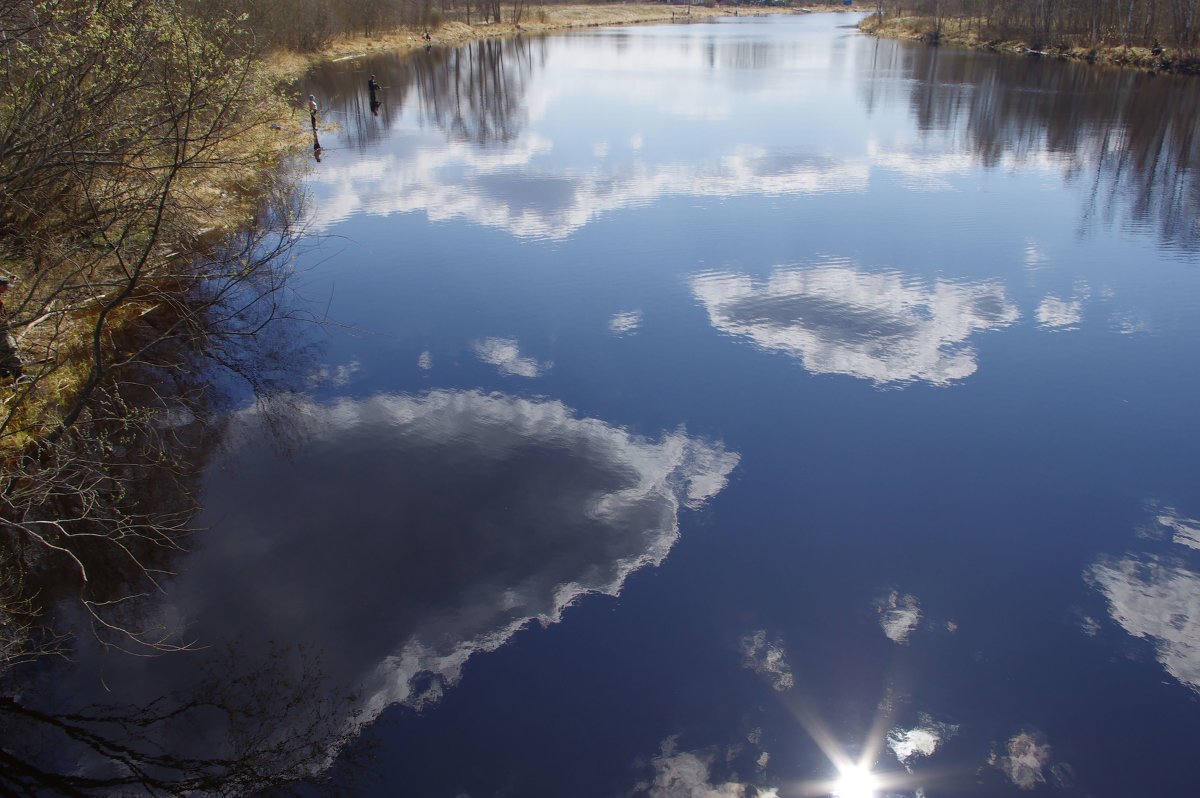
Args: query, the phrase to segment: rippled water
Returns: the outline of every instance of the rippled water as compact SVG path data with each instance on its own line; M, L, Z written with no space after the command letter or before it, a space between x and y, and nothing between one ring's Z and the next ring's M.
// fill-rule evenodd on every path
M326 681L305 699L335 707L334 725L371 731L379 748L367 765L333 764L355 794L432 796L827 795L852 760L880 773L879 795L1185 795L1195 790L1200 719L1200 358L1200 196L1196 81L872 40L848 27L853 15L813 15L613 29L331 64L302 82L323 107L322 158L312 164L310 225L321 244L305 261L304 289L332 318L309 394L276 419L250 408L233 417L226 449L207 479L204 541L182 567L161 612L203 641L233 642L247 669L302 648L319 661ZM128 670L149 695L192 679L190 665L106 665L109 683ZM365 86L371 71L385 88L373 110Z

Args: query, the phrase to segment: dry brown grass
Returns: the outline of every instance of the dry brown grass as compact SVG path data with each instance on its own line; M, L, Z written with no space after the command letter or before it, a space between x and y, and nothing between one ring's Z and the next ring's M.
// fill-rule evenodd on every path
M264 101L254 121L246 129L222 142L214 157L221 165L182 175L175 187L178 226L192 230L196 237L209 237L233 230L252 220L264 180L285 158L308 149L312 142L303 126L295 124L296 107L283 96ZM71 402L87 378L91 354L89 341L103 297L97 297L95 305L61 317L53 324L36 325L18 332L19 347L26 359L41 362L36 391L31 394L15 383L0 388L0 415L14 399L22 405L0 442L0 455L23 449L45 431L55 427L62 407ZM795 13L795 9L767 8L733 8L631 3L596 5L572 4L526 7L521 24L448 21L432 31L434 45L451 46L485 38L541 34L574 28L663 22L685 15L696 21L726 16ZM320 53L305 54L283 51L270 54L264 61L265 80L281 83L296 79L318 62L370 54L421 49L428 43L422 38L423 28L410 27L370 38L354 37L338 39ZM136 315L117 313L110 316L106 324L111 336L121 336L121 326L136 322ZM19 268L8 268L19 280L23 277Z
M1034 49L1028 41L992 35L982 30L978 20L948 18L943 20L937 41L939 45L1024 54L1030 54L1134 68L1153 72L1200 73L1200 62L1195 54L1176 51L1169 49L1156 52L1144 47L1128 47L1106 43L1090 45L1068 40ZM927 17L892 17L882 20L875 16L865 19L860 27L864 32L883 37L931 42L936 26L934 19Z
M188 246L188 241L206 241L253 223L265 185L285 158L310 146L311 140L302 128L286 120L292 109L283 98L264 98L241 129L221 141L207 157L213 167L181 171L172 189L170 228L185 232L169 241L177 249ZM29 375L35 377L35 384L5 379L0 387L0 420L14 413L0 433L0 458L13 456L59 425L64 409L74 403L88 378L92 360L91 341L106 294L100 293L88 302L64 310L61 303L50 304L53 312L12 331ZM112 341L123 337L128 326L137 324L148 310L145 305L122 306L107 317L102 345L106 358L112 354ZM33 278L26 263L5 261L0 271L16 278L15 293L41 282ZM75 276L62 278L62 282L112 284L101 261ZM61 269L71 273L73 259L65 257ZM16 297L9 295L7 304L16 305ZM57 284L42 274L42 283ZM157 277L152 270L146 277L152 281Z
M498 38L517 35L534 35L569 29L614 25L628 25L670 21L684 15L696 20L738 15L746 16L797 12L793 8L674 6L662 4L623 3L598 5L577 4L547 5L526 8L519 24L506 21L499 23L453 21L444 23L431 32L433 45L452 46L483 38ZM412 26L371 37L341 37L318 53L302 54L286 51L271 53L266 60L270 73L280 80L297 79L312 65L323 61L367 55L374 52L391 52L420 49L428 44L422 37L425 28Z
M197 235L234 229L252 221L264 178L278 167L284 159L311 147L311 138L303 128L294 122L295 110L285 98L277 96L264 101L256 117L240 132L221 142L212 157L221 164L213 169L186 174L181 178L176 189L180 206L187 208L188 223Z

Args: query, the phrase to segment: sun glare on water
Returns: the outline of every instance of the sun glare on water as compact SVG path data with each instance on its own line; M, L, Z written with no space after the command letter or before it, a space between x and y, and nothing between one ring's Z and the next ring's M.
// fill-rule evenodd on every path
M842 770L838 779L834 784L832 792L833 798L877 798L880 782L869 770L860 766L851 766Z

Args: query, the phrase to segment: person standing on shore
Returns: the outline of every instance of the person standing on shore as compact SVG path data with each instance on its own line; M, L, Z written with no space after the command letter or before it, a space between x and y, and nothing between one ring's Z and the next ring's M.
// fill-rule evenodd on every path
M315 135L317 129L317 116L318 108L315 96L310 94L308 106L310 113L311 125Z
M6 377L21 378L23 371L23 365L16 348L16 344L10 332L8 320L2 301L0 303L0 377ZM11 286L11 282L8 277L0 276L0 301L7 292Z

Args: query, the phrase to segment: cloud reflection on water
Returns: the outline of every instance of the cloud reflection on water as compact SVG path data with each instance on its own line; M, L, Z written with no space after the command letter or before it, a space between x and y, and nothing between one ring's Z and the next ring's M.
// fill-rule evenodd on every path
M1076 328L1082 319L1082 303L1080 299L1065 300L1053 295L1048 295L1039 304L1036 310L1036 316L1039 327L1045 330L1071 330Z
M970 156L961 153L931 154L870 143L862 156L831 157L753 143L726 145L706 156L681 161L677 153L662 161L642 152L646 143L639 134L624 142L636 156L632 161L612 161L608 143L594 144L590 157L566 167L551 160L556 144L544 135L531 133L499 148L481 149L463 141L430 142L418 132L397 132L397 150L341 165L326 164L310 178L327 187L311 221L316 230L327 230L358 212L378 216L424 211L432 222L460 219L479 225L503 229L516 237L562 240L607 213L651 203L673 196L730 198L867 192L873 173L896 175L908 185L927 191L951 190L949 177L963 174L971 164Z
M929 714L921 713L918 725L909 729L897 727L888 732L887 744L899 762L911 772L911 762L918 757L931 757L942 743L957 733L958 725L935 722Z
M764 282L747 275L724 271L707 272L692 278L692 291L705 308L714 327L731 335L748 338L763 349L781 351L800 359L807 371L819 374L844 374L884 384L922 380L940 386L969 376L976 371L975 352L965 343L974 332L1008 326L1020 317L1000 283L958 283L939 280L929 288L896 272L868 273L840 260L822 264L779 267Z
M492 337L472 342L472 349L477 358L484 362L494 366L503 374L531 378L537 377L552 367L552 363L538 361L532 358L521 355L518 342L514 339Z
M1158 510L1155 521L1160 527L1171 532L1171 538L1174 543L1186 546L1193 549L1200 549L1200 520L1182 516L1174 507L1155 505Z
M1108 600L1111 617L1130 635L1151 641L1154 645L1157 661L1177 680L1200 693L1200 575L1174 559L1151 555L1140 556L1129 555L1118 558L1102 558L1089 569L1086 576Z
M765 787L739 781L736 773L730 773L727 781L713 775L716 770L728 770L728 764L742 753L739 746L723 750L717 748L689 751L677 751L677 737L671 736L662 742L659 754L651 760L650 765L653 770L653 777L636 785L629 795L634 796L644 795L648 798L777 798L778 790L773 787ZM760 772L770 760L768 752L761 752L755 763Z
M311 178L329 187L311 221L314 228L323 231L359 212L382 216L423 210L433 222L460 219L484 226L501 228L518 237L564 239L603 214L673 196L739 197L760 195L811 194L866 190L870 167L867 162L777 152L759 146L739 146L725 154L706 161L653 163L639 157L634 163L618 167L606 162L607 150L593 155L593 163L549 171L537 161L553 149L552 141L532 134L500 151L481 150L461 142L417 147L406 157L387 155L342 166L326 165Z
M721 490L739 456L676 431L652 442L597 420L576 418L563 404L472 392L437 391L421 396L389 396L300 405L295 414L303 439L287 463L278 462L257 412L238 417L231 432L233 472L221 480L212 498L226 515L180 584L179 613L199 621L198 631L226 635L268 630L281 640L316 643L341 681L362 686L368 719L393 702L420 705L437 698L443 686L456 683L469 656L499 647L528 622L556 623L567 606L586 593L617 594L630 572L662 561L679 535L677 514L683 506L696 507Z
M1143 537L1166 537L1169 543L1183 548L1168 553L1128 553L1120 557L1102 556L1084 572L1084 579L1101 593L1108 602L1110 616L1130 635L1150 641L1154 646L1156 659L1170 675L1196 692L1200 692L1200 572L1194 566L1195 549L1200 547L1200 522L1180 515L1174 508L1151 503L1152 525L1140 531Z
M1023 790L1031 790L1047 781L1045 771L1050 762L1051 748L1039 732L1022 731L1007 741L1005 754L996 759L995 764L1014 785Z
M780 640L768 640L766 630L758 630L743 637L739 643L743 659L742 666L765 677L776 691L785 691L794 687L795 681L791 668L787 661L785 648Z
M632 335L636 333L640 327L642 322L642 311L628 311L615 314L609 321L609 330L617 335Z
M322 403L303 399L288 412L289 452L278 451L279 421L249 409L231 419L225 464L208 485L202 545L184 564L159 614L207 646L236 646L238 663L248 669L292 667L276 653L291 650L319 659L325 695L312 694L312 701L340 701L349 688L358 696L343 711L351 729L371 721L388 705L426 706L459 680L470 657L499 648L528 623L554 624L571 604L588 593L617 595L632 572L661 563L679 536L680 509L698 507L722 490L739 455L679 430L650 440L599 420L578 417L562 403L469 391L438 390L422 395L387 395ZM201 650L186 657L97 659L117 697L187 691L206 654Z
M876 602L876 608L879 614L880 625L887 637L895 643L905 644L913 630L917 627L921 619L919 600L913 594L902 594L894 590Z

